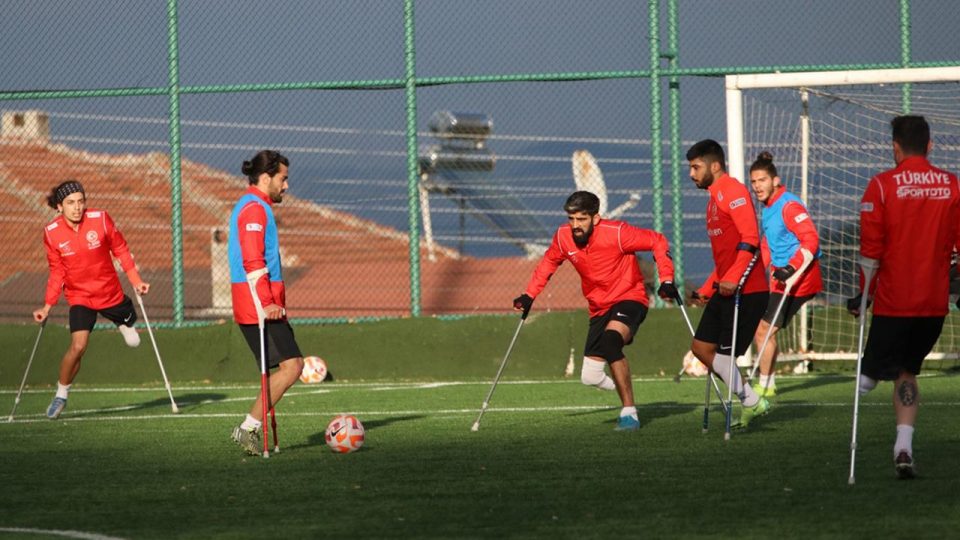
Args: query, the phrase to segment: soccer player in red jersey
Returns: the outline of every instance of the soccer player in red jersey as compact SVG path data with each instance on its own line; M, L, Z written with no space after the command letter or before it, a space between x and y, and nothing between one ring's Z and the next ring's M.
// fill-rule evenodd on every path
M770 296L767 309L757 328L754 339L758 352L769 331L770 337L759 363L760 378L753 390L767 398L776 395L776 389L774 369L778 352L776 334L780 328L786 326L803 305L822 290L822 278L819 260L820 251L818 233L802 200L784 187L769 152L762 152L751 166L750 171L751 188L762 206L761 221L764 234L761 243L762 260L770 275ZM786 285L792 278L793 284L787 298L783 301ZM806 263L806 267L801 275L795 275ZM782 300L783 304L778 315L777 310Z
M83 186L78 181L68 180L53 189L47 199L48 205L60 214L44 228L44 243L50 272L47 283L44 306L33 312L34 321L44 323L63 290L69 306L69 323L71 334L71 343L61 361L57 391L47 411L48 419L58 419L67 403L69 389L78 372L89 338L99 314L116 324L128 346L135 347L140 344L139 336L133 326L137 318L131 299L124 294L112 261L113 256L119 261L135 291L144 296L149 290L149 284L141 279L125 239L105 210L88 209Z
M549 247L535 270L523 294L514 300L514 308L528 313L534 300L563 261L569 261L581 277L582 291L588 302L590 319L581 374L581 383L607 390L617 390L623 407L620 413L616 431L636 431L640 426L635 405L629 366L622 349L631 343L647 312L648 300L635 252L653 251L661 284L657 294L670 300L677 297L677 290L673 284L674 272L667 239L659 232L635 227L622 221L606 220L599 215L600 201L595 194L579 190L568 197L564 209L568 215L568 225L559 227ZM603 371L606 364L610 366L612 378Z
M869 290L873 297L873 314L863 358L859 389L862 396L873 389L881 379L894 381L893 401L896 419L896 438L893 449L895 468L898 477L906 479L914 476L912 438L919 405L919 393L917 379L924 359L938 340L948 310L949 272L952 250L960 246L960 189L957 176L931 165L927 158L931 145L929 125L922 116L898 116L891 121L893 155L896 167L874 176L868 184L860 204L860 254L862 267L877 269ZM857 316L862 295L848 301L848 309Z
M259 366L260 362L260 339L264 340L266 352L266 369L277 368L268 380L268 403L264 404L263 394L258 395L245 418L233 431L232 438L249 454L258 455L262 449L261 428L265 418L264 410L274 407L288 389L296 383L304 366L303 357L286 316L285 303L285 286L283 281L277 222L272 207L281 202L288 187L289 160L277 151L263 150L242 164L242 173L247 176L248 188L235 205L231 215L228 248L234 317ZM264 333L260 335L257 302L263 311L265 318ZM255 279L254 288L259 302L255 301L248 279Z
M745 384L735 364L736 358L746 352L768 303L768 286L763 271L753 261L759 247L759 233L752 199L745 185L727 174L723 148L715 141L708 139L697 142L687 152L691 179L699 189L708 190L710 195L706 212L706 226L711 245L715 268L704 284L695 294L695 300L705 308L690 349L698 359L720 377L741 401L742 411L738 427L746 427L752 419L769 411L770 403ZM737 342L733 348L735 297L739 282L746 275L742 291L736 332Z

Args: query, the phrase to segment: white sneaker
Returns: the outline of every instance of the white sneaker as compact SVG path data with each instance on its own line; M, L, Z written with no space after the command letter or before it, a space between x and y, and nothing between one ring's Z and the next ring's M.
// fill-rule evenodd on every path
M138 347L140 343L140 338L138 333L136 329L132 327L124 325L120 325L118 328L123 337L126 344L130 347Z

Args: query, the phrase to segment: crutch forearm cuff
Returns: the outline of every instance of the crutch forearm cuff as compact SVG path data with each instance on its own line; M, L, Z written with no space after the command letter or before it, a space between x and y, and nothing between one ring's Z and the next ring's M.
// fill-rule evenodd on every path
M880 265L880 260L876 259L869 258L862 255L861 254L859 262L861 267L865 269L877 270Z

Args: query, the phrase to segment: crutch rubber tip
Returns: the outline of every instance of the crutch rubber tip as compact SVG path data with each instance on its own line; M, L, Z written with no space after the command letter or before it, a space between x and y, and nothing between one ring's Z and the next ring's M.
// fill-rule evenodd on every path
M480 423L476 422L472 425L471 430L473 432L478 432L479 430L479 424Z
M279 446L275 446L274 450L272 451L275 453L280 453L280 449Z
M178 414L180 413L180 409L175 405L172 405L172 413L174 414Z
M701 432L703 434L707 434L709 430L707 428L703 428Z
M852 475L848 480L848 485L855 485L855 479Z
M14 418L12 415L8 417L7 421L8 423L13 422Z
M731 437L731 435L729 432L725 432L724 435L724 439L725 441L729 441Z
M268 451L264 451L262 454L262 458L266 459L270 457L270 455Z
M680 383L681 381L681 377L679 374L674 376L673 381L676 383Z

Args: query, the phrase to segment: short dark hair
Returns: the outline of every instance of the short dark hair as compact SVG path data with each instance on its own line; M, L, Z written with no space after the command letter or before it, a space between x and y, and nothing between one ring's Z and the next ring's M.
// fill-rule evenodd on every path
M710 139L705 139L694 144L687 152L686 156L688 161L700 158L709 164L713 162L719 163L722 170L726 171L725 156L724 152L720 144L714 140Z
M249 184L253 185L257 183L260 175L266 173L271 176L275 175L279 170L280 164L289 167L289 160L284 156L278 152L273 150L262 150L249 160L243 162L241 170L244 175L247 176Z
M773 155L767 151L762 151L757 157L749 169L751 173L757 170L763 170L767 172L771 179L778 176L778 172L773 161Z
M564 210L569 214L584 212L591 216L598 215L600 206L600 201L596 194L586 191L577 191L569 196L564 205Z
M894 142L898 143L903 152L909 155L926 155L930 139L930 129L928 124L923 116L912 115L896 116L891 122L892 132L892 138Z

